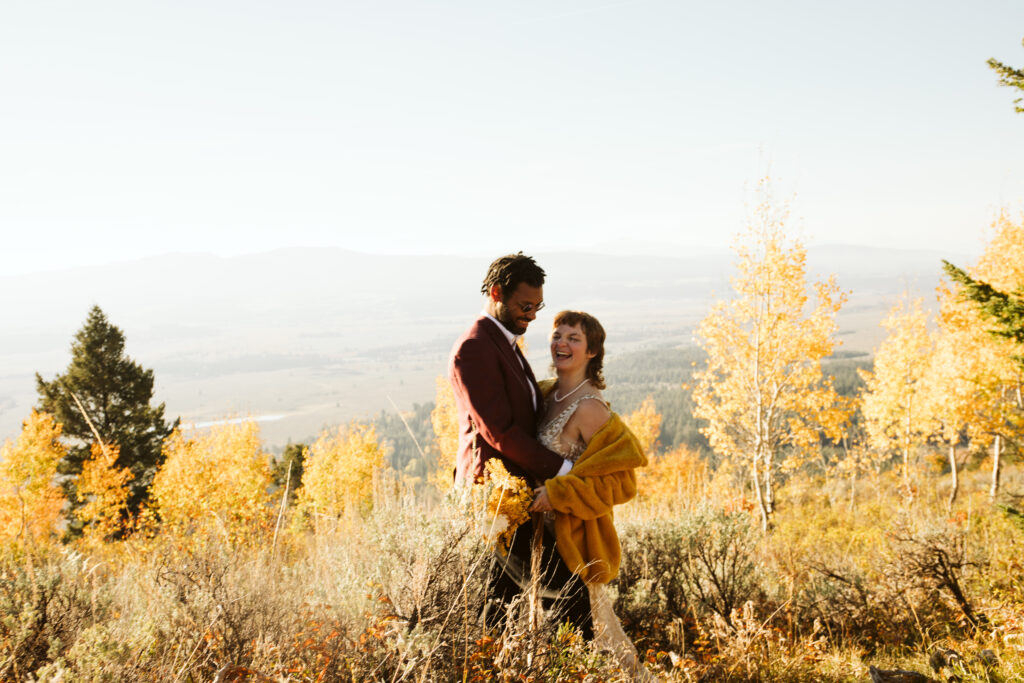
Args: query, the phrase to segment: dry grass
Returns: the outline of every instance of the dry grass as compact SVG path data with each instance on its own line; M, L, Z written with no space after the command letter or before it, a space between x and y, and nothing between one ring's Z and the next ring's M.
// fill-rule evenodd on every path
M374 510L363 517L317 521L313 529L282 530L275 548L272 529L255 532L246 544L230 546L225 538L138 538L85 552L59 546L3 551L0 560L0 679L14 681L629 681L610 659L552 623L532 632L513 616L503 634L484 634L478 621L487 552L455 505L431 503L394 487L377 492ZM625 507L618 519L625 554L615 606L657 679L676 681L866 681L868 665L928 672L928 656L938 646L951 648L963 655L957 673L962 681L1023 680L1024 670L1024 528L985 499L982 473L966 476L963 497L951 516L945 509L945 492L934 482L907 505L889 479L860 482L853 506L846 481L789 481L769 537L759 534L740 498L723 499L713 480L698 488L706 495L682 500L640 501ZM1007 491L1024 490L1021 469L1009 470L1004 480ZM999 661L987 669L978 655L988 648Z

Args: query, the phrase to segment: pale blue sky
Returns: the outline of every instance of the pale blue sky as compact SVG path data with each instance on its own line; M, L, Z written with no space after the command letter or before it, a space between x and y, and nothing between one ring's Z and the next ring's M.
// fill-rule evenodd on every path
M1013 114L1013 92L997 87L987 57L1024 66L1024 1L701 2L566 0L487 2L180 1L176 2L6 0L0 17L0 275L126 259L171 251L252 252L286 246L329 245L377 252L478 253L592 246L627 238L685 246L727 244L741 227L749 187L770 167L781 195L795 195L794 212L808 240L977 252L990 218L1002 207L1024 208L1024 115Z

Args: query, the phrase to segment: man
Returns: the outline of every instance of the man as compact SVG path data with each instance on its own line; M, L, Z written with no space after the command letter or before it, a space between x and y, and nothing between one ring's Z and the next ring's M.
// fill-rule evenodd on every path
M540 444L534 436L543 400L534 375L516 343L543 306L544 272L533 259L520 253L499 257L490 266L481 288L485 301L483 313L454 344L448 368L459 419L459 449L457 453L455 479L457 486L484 480L486 461L498 457L510 473L525 478L532 487L569 471L573 464ZM554 536L545 529L543 548L541 581L548 606L553 606L557 614L580 628L587 639L593 638L588 592L581 579L567 568L555 549ZM488 583L488 604L485 608L485 624L492 629L500 626L504 616L504 606L529 587L532 525L524 524L514 536L507 558L495 557Z

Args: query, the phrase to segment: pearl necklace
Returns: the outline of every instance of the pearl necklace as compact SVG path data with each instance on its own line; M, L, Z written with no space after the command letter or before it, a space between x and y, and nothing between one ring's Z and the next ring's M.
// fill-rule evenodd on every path
M553 397L556 402L560 402L570 396L581 388L585 384L589 381L585 378L582 382L578 384L575 388L563 396L559 397L557 388L554 392Z

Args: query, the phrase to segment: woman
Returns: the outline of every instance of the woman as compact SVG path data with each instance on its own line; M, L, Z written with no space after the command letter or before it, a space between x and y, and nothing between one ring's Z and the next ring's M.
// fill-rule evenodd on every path
M599 322L587 313L564 310L555 316L550 348L557 379L540 383L545 396L544 415L540 421L538 438L547 447L575 463L569 474L549 479L538 489L530 511L554 511L554 528L557 549L568 566L586 581L590 595L596 645L613 651L624 669L643 675L635 648L622 629L607 593L607 583L617 575L621 553L612 513L613 506L630 500L636 493L635 467L646 465L646 459L637 440L618 416L610 411L600 392L605 386L602 374L605 333Z

